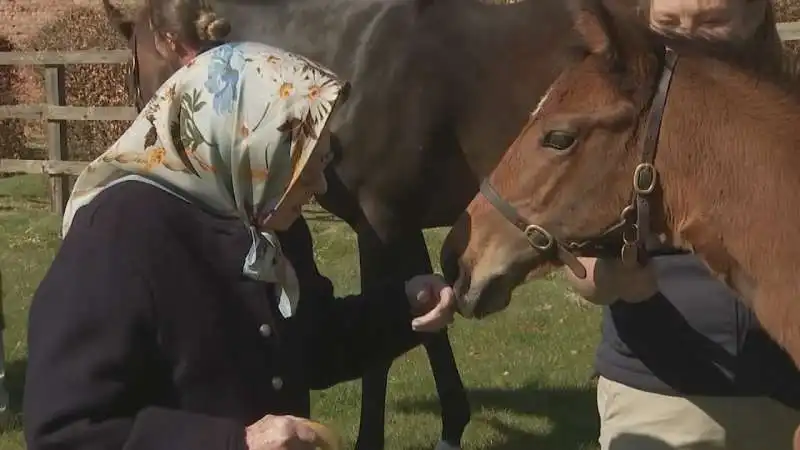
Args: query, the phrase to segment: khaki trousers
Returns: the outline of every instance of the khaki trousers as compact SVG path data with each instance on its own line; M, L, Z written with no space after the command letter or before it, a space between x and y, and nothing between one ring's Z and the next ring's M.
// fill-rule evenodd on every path
M795 428L800 424L800 412L791 409L771 399L762 397L716 397L694 396L685 397L669 396L641 391L607 379L599 377L597 388L597 399L600 422L599 442L602 450L791 450Z

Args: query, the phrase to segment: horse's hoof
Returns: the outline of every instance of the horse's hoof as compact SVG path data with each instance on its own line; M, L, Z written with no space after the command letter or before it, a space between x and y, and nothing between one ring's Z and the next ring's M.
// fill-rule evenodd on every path
M442 440L441 442L440 440L435 449L436 450L461 450L460 446L455 446L447 442Z

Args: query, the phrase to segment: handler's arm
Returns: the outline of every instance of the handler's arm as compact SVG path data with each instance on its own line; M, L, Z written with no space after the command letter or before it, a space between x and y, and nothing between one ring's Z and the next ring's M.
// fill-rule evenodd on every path
M199 449L234 450L245 449L243 425L227 420L158 407L158 386L163 386L164 365L157 362L158 351L150 304L150 284L138 268L144 238L137 238L137 233L147 234L147 227L141 220L124 223L131 215L114 211L93 210L91 204L79 213L56 258L37 291L31 305L28 336L29 356L24 396L24 428L28 450L78 449L83 450L194 450Z
M644 269L638 269L628 270L622 267L620 262L612 261L600 261L596 258L590 258L578 257L579 261L585 266L587 275L585 279L581 279L575 276L569 268L563 268L568 281L577 293L592 303L599 305L608 305L618 300L634 303L650 299L658 293L658 287L653 269L650 265Z

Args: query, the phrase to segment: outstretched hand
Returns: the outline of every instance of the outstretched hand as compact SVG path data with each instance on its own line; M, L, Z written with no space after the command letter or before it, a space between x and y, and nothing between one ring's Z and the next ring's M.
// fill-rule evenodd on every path
M339 450L341 446L341 439L335 432L322 424L308 419L287 415L268 415L246 428L246 449L251 450Z
M456 309L455 295L453 289L441 276L433 274L415 276L406 282L406 293L412 308L412 312L415 317L412 322L412 327L415 331L428 332L436 332L446 327L453 322Z
M246 428L246 445L248 450L316 450L315 442L317 438L315 431L307 425L305 420L293 416L267 415L255 423Z

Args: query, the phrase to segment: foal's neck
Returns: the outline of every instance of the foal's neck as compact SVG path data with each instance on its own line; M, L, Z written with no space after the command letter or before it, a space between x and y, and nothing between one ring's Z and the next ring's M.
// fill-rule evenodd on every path
M753 306L761 322L775 338L787 346L796 362L800 362L800 293L797 277L800 273L800 101L763 80L758 83L742 74L715 64L711 67L693 59L679 62L665 113L657 167L661 166L667 220L677 242L692 247L717 275Z

